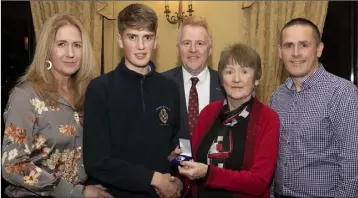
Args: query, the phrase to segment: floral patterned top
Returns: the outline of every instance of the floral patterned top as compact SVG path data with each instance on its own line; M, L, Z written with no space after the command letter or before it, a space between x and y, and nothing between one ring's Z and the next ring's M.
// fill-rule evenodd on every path
M79 118L79 114L62 97L57 101L41 101L29 83L23 83L15 87L11 94L4 114L5 126L5 130L2 148L2 172L4 179L10 183L5 192L8 196L15 197L40 196L65 197L82 197L83 185L81 185L87 178L84 169L82 159L82 126Z

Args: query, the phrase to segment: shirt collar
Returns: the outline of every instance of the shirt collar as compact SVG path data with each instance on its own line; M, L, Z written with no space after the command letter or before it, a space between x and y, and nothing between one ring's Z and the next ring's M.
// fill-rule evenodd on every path
M320 64L319 68L314 72L308 78L302 82L301 87L302 89L300 90L304 90L309 88L316 84L321 78L321 77L325 71L325 70L322 64ZM293 81L291 77L288 77L288 78L285 82L286 87L291 90L296 90L295 86L294 85Z
M191 85L191 80L189 80L193 77L197 77L199 79L198 84L201 83L205 82L209 75L210 75L209 71L208 66L204 66L206 67L196 76L192 76L185 68L185 67L182 66L183 78L184 84L190 83Z

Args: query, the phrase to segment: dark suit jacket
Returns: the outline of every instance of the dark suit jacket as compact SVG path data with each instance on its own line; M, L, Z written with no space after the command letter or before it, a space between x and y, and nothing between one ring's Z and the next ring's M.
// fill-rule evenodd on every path
M190 138L188 137L189 131L188 126L187 109L185 95L183 78L182 67L183 66L179 66L165 72L162 74L168 77L173 78L177 83L179 87L180 93L181 119L180 130L178 133L178 137ZM220 83L219 79L218 72L210 68L209 67L210 77L210 102L212 102L225 99L225 92Z

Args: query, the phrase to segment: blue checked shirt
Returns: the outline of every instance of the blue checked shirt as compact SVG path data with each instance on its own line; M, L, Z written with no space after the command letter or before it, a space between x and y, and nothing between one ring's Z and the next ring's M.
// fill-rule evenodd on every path
M278 161L273 186L274 193L285 196L304 197L324 197L347 198L358 198L358 90L356 86L350 82L327 72L322 65L311 76L302 83L301 91L296 92L292 79L288 78L286 82L274 92L271 98L270 105L279 115L281 125L280 128L280 144Z

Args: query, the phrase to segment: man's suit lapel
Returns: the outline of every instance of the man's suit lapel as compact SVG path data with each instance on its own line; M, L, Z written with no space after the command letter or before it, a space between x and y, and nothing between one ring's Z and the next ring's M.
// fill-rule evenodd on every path
M219 81L218 74L218 73L210 68L209 67L210 77L210 102L214 102L215 101L224 99L224 91Z

